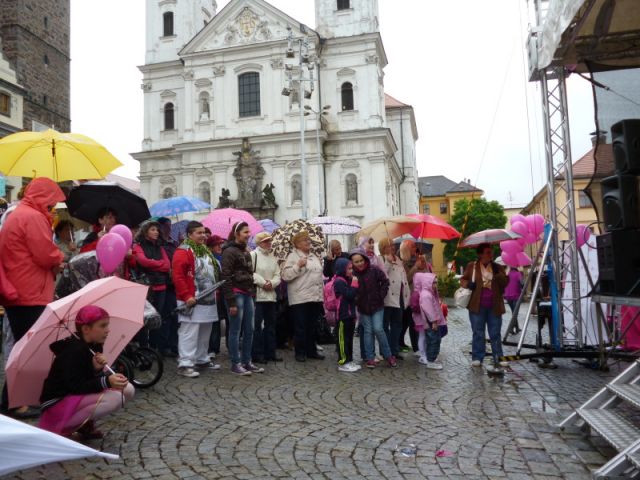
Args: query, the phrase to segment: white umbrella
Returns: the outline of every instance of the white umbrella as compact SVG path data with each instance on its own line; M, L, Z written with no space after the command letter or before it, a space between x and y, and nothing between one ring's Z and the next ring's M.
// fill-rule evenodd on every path
M0 414L0 476L13 472L49 463L95 456L113 460L120 459L118 455L101 452L64 437L15 420Z

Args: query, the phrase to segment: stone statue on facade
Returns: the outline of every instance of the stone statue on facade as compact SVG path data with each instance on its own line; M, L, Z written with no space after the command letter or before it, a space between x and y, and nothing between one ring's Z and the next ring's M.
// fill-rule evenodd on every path
M239 208L259 208L262 203L262 184L265 171L261 164L259 156L259 151L254 150L251 146L248 138L244 138L242 142L242 150L233 153L238 157L237 164L233 174L237 181L239 196L236 202Z
M229 189L223 188L222 189L222 193L220 197L219 195L219 200L218 205L215 207L219 209L222 208L231 208L235 207L235 202L230 199L230 193Z
M263 196L262 201L262 206L269 208L277 208L278 206L273 191L275 187L273 183L270 183L264 187L262 191Z

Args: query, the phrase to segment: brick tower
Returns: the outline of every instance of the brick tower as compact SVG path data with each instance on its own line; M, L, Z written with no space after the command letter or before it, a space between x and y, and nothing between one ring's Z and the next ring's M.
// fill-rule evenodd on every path
M2 40L2 52L16 73L18 82L26 91L24 98L24 121L23 125L25 130L39 130L51 126L60 131L70 131L70 0L0 0L0 36Z

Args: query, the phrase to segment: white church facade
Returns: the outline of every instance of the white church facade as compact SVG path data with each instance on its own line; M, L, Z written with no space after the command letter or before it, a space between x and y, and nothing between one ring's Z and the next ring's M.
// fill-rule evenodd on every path
M280 224L302 217L302 184L300 130L300 108L306 107L304 148L306 163L307 216L326 215L350 217L364 224L382 216L419 212L415 144L418 137L413 109L384 93L384 71L387 61L378 26L378 0L315 0L316 30L305 26L263 0L232 0L218 13L215 0L147 0L146 59L142 70L144 98L144 137L141 151L132 155L140 162L141 192L151 204L162 198L178 195L196 196L216 206L224 188L229 190L229 199L240 199L243 189L260 188L272 183L277 209L270 212ZM295 38L306 37L315 81L313 90L306 84L302 105L294 91L288 97L282 94L291 72L295 81L298 59L287 58L289 26ZM258 160L262 186L233 176L243 158L249 160L249 150ZM328 106L319 121L316 113Z

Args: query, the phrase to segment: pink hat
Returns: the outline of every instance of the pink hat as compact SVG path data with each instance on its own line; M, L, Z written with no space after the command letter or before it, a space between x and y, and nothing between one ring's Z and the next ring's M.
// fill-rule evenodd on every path
M76 316L75 323L77 325L87 325L92 324L102 319L109 318L109 314L103 309L97 306L93 305L88 305L81 308L78 312Z

